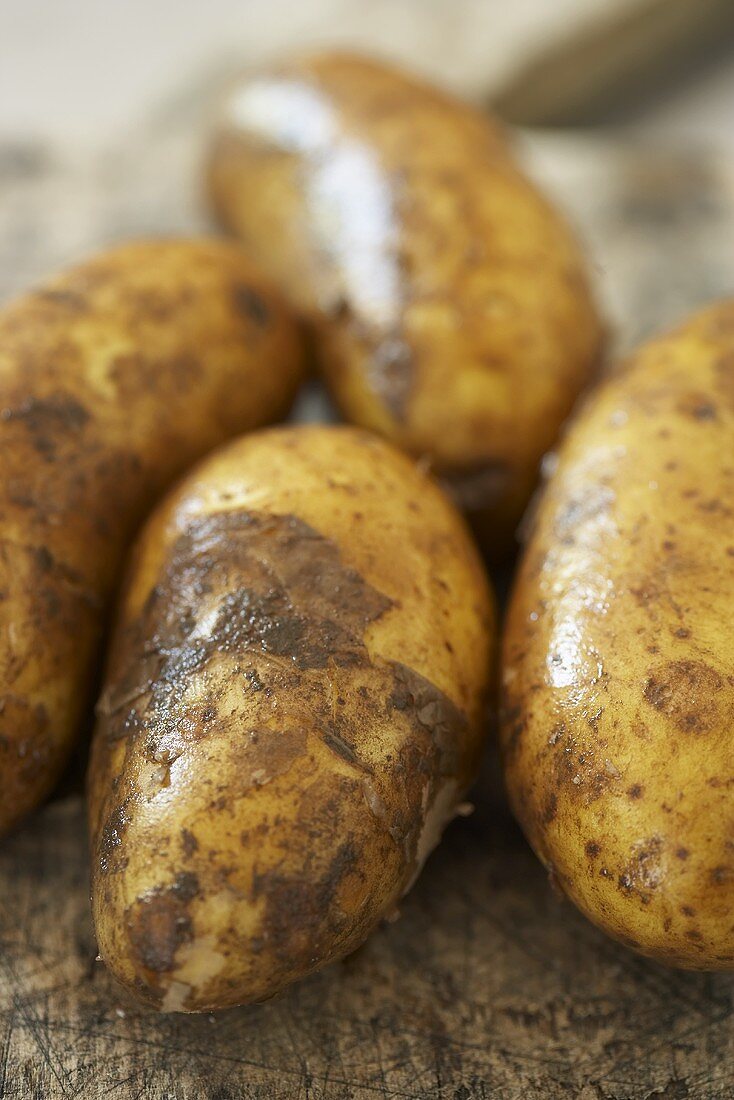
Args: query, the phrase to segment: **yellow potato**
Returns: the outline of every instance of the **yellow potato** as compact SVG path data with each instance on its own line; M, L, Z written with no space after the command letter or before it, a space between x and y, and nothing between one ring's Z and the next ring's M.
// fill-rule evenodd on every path
M596 924L637 951L678 967L734 969L734 819L732 753L734 733L734 649L731 638L734 603L734 301L695 315L686 326L645 346L593 395L568 434L538 512L511 603L503 651L504 710L503 745L511 803L532 844L558 884Z
M124 245L77 267L0 310L0 832L6 831L48 794L68 755L89 707L108 604L128 542L157 495L194 459L232 435L275 419L286 411L301 375L301 355L296 329L277 299L236 248L218 242L162 241Z
M415 456L427 457L469 515L486 549L494 553L508 545L535 481L539 459L549 447L599 356L601 333L579 247L563 220L519 170L499 126L484 114L392 68L356 56L321 53L242 80L226 98L209 159L209 190L219 218L269 271L313 327L321 370L345 418L381 433Z
M462 519L437 487L406 458L375 437L354 429L314 426L262 432L223 448L188 477L150 520L136 548L115 633L94 741L89 781L94 915L100 952L115 976L139 996L165 1010L207 1010L268 998L295 980L354 950L410 886L475 774L485 728L484 702L493 648L493 612L485 577Z

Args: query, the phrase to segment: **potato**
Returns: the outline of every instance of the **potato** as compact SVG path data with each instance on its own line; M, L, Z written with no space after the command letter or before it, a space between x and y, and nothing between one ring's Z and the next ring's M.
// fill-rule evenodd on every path
M374 436L347 427L303 426L259 433L223 448L188 477L150 520L137 546L118 620L94 739L89 781L94 915L100 952L116 977L140 997L165 1010L203 1011L268 998L293 981L354 950L408 889L476 772L485 726L484 701L493 647L493 613L487 583L469 535L450 501L409 460Z
M345 418L385 435L412 455L427 457L469 515L486 549L497 556L507 547L536 478L539 459L550 446L599 355L601 332L578 245L560 217L522 174L498 125L480 112L400 72L367 59L341 54L320 54L245 79L234 87L224 103L208 164L209 188L217 215L271 273L311 325L324 377Z
M503 653L504 705L503 746L510 797L528 838L558 884L596 924L629 946L670 965L701 969L734 968L734 818L732 756L734 704L734 649L730 640L734 600L734 301L701 312L681 329L648 344L594 394L569 433L541 503L511 601Z
M236 247L218 242L174 240L123 245L85 263L0 310L0 832L6 831L46 796L60 772L90 707L107 607L129 540L157 495L189 464L222 440L284 414L301 376L301 352L296 328L280 303Z

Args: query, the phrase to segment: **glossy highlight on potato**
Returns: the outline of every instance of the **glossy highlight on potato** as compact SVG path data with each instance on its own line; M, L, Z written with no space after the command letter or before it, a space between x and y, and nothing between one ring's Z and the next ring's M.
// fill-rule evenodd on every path
M187 465L226 438L276 419L287 410L302 375L298 330L277 296L236 247L215 241L163 240L126 244L92 258L4 307L0 320L0 833L7 831L48 794L66 760L89 711L108 606L129 541L155 499Z
M499 557L508 546L536 479L538 465L597 362L602 335L580 248L562 218L520 171L500 126L483 113L387 65L349 54L325 53L294 60L243 79L232 88L223 105L208 164L208 188L219 219L265 267L312 326L321 373L346 419L383 434L414 456L426 457L471 519L486 551Z
M553 476L541 501L509 609L503 651L504 711L502 739L509 797L530 841L556 881L592 921L630 947L670 965L695 969L734 969L734 769L734 649L730 638L734 601L734 302L724 302L692 317L683 327L644 346L594 393L567 435Z
M486 725L485 702L494 644L493 606L486 578L463 520L437 487L404 456L376 437L352 428L304 426L257 433L224 447L190 474L149 520L135 550L116 626L92 753L89 779L93 907L100 954L115 976L136 995L165 1011L203 1011L267 999L298 979L355 949L409 888L476 773Z

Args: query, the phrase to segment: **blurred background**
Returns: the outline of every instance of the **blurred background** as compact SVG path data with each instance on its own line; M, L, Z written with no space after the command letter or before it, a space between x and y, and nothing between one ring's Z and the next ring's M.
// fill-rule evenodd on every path
M493 100L517 122L618 122L623 118L638 134L696 143L719 142L734 146L734 6L730 0L481 0L276 0L125 0L124 4L97 0L4 0L0 8L0 134L22 140L54 138L74 144L104 141L142 124L156 104L219 73L266 60L283 50L327 43L360 46L403 61L467 95Z
M164 0L2 0L0 7L0 299L86 251L125 236L208 228L200 199L198 167L209 117L220 89L236 72L288 51L325 43L359 48L404 62L465 96L490 106L516 127L528 169L552 192L586 236L597 266L601 298L623 346L701 302L733 291L731 248L734 237L734 0L441 0Z

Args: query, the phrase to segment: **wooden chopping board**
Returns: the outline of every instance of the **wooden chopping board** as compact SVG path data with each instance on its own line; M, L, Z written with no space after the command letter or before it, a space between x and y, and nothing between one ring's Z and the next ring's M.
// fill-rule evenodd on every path
M402 919L379 930L359 953L295 988L277 1002L209 1017L161 1017L135 1006L98 965L90 926L83 812L78 795L54 803L0 849L0 1097L9 1100L121 1099L234 1100L245 1098L360 1100L375 1097L552 1100L573 1095L584 1100L713 1100L734 1097L733 977L669 972L611 943L559 898L498 803L494 782L479 790L475 816L455 823L402 908ZM607 144L582 136L572 140L552 136L524 138L529 161L588 236L604 305L624 347L711 297L734 292L734 170L725 162ZM199 140L190 98L163 112L131 143L72 160L56 149L18 144L0 147L0 298L56 267L111 240L136 234L206 229L195 186Z

